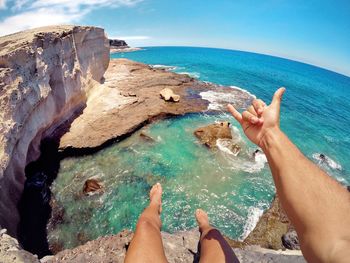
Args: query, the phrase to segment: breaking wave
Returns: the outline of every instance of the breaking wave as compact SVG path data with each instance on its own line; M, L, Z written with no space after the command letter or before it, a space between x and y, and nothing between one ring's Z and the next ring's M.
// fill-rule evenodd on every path
M243 232L241 236L240 235L240 240L243 241L253 230L257 224L260 218L263 214L264 210L260 207L250 207L248 210L248 217L246 222L243 228Z

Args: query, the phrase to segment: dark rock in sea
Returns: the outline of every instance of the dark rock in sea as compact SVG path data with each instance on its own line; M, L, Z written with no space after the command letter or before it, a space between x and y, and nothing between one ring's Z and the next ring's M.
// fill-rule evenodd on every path
M94 178L89 178L91 179L86 180L85 184L84 182L83 193L86 195L90 195L103 193L104 189L103 185L99 180Z
M296 250L300 250L300 246L299 241L297 234L295 230L291 230L282 236L282 242L283 246L287 248L287 249Z
M129 47L125 41L124 40L114 39L109 39L109 42L111 47L124 48L129 48Z
M216 147L216 143L218 139L232 139L232 136L229 122L221 122L202 127L201 127L195 130L194 135L204 144L210 148L212 148Z
M155 142L155 139L154 139L150 136L144 132L141 132L140 135L140 139L141 137L144 141L149 142Z

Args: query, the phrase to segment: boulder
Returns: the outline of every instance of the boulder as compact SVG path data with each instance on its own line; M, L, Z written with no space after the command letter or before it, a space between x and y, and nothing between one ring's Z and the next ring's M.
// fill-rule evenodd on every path
M212 148L216 147L218 138L219 139L232 139L230 124L229 122L221 122L213 124L203 127L201 127L195 130L194 135L200 140L202 144L204 144L210 148Z
M287 248L287 249L296 250L300 250L300 245L299 240L297 234L295 230L291 230L282 236L282 242L283 246Z
M83 193L86 195L90 195L103 193L104 189L103 185L98 179L94 178L90 178L85 181L83 189Z
M170 88L165 88L160 91L160 96L166 101L179 102L180 100L180 95L175 94Z

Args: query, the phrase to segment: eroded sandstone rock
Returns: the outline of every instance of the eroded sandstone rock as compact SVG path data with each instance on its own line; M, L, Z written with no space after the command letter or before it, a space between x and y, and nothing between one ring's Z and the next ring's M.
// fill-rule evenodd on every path
M252 231L244 241L245 245L258 245L262 247L276 250L285 248L282 242L282 236L286 234L289 231L293 229L293 227L290 222L280 203L279 198L276 196L272 203L270 208L262 215L253 231Z
M1 231L0 229L0 262L3 263L40 263L40 262L37 256L30 253L22 249L18 243L18 241L10 236L6 234L6 230L2 229Z
M24 31L6 36L0 38L0 169L0 225L7 228L12 236L17 234L16 228L19 218L16 207L24 185L24 167L30 162L38 158L40 141L51 133L63 122L72 116L77 109L84 107L89 90L100 82L109 62L109 44L103 29L94 27L64 26L53 26Z
M169 101L176 102L180 101L180 96L176 94L169 88L165 88L160 91L160 95L165 101Z

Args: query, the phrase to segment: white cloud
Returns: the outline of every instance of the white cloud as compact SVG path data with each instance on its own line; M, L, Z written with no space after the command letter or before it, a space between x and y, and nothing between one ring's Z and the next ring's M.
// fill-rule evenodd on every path
M114 37L110 37L110 39L114 39L127 40L125 41L130 40L146 40L152 38L148 36L116 36Z
M12 8L17 14L7 17L0 22L0 35L5 35L23 30L42 26L62 24L70 24L79 22L83 17L94 9L107 6L111 8L117 8L123 6L131 7L144 0L36 0L32 1L26 0L15 0ZM4 0L0 0L0 8L6 4Z
M6 9L6 0L0 0L0 9Z
M47 25L67 24L78 20L81 18L81 14L68 14L61 10L55 10L43 8L37 10L25 12L18 15L8 17L0 23L0 34L5 35L9 34L23 30L42 26Z

